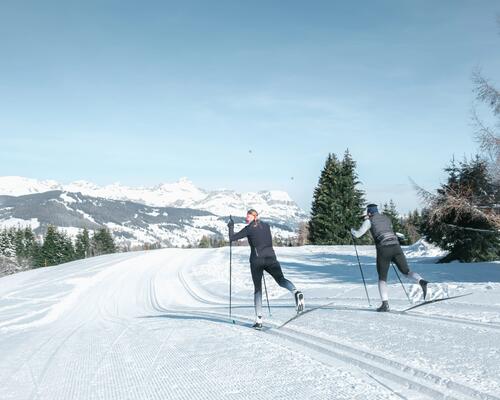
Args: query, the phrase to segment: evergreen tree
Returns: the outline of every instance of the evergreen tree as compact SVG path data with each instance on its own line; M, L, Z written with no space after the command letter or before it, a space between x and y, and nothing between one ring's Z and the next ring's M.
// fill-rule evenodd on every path
M357 227L360 223L360 216L363 212L364 194L358 187L359 183L355 169L356 165L348 150L346 151L343 160L339 161L335 154L329 154L315 190L309 227L309 241L314 244L350 244L352 239L349 231L351 227Z
M430 206L424 210L422 218L422 230L428 240L450 252L442 261L444 262L458 260L465 262L495 260L500 257L500 239L498 217L490 207L491 200L499 197L499 187L493 184L491 176L484 161L477 157L470 161L464 160L458 166L452 162L452 167L447 168L449 178L446 184L442 185Z
M49 225L46 233L44 237L43 243L41 247L38 262L41 263L39 266L47 266L56 265L60 259L59 248L59 242L56 227L51 225Z
M25 247L24 230L19 227L13 231L14 242L14 246L16 254L16 256L19 262L21 262L25 259L27 258L26 250Z
M403 220L403 232L407 238L407 244L413 244L419 240L422 236L420 231L421 221L421 216L418 210L413 210L415 211L409 213Z
M90 256L90 252L91 244L90 238L88 230L85 227L82 232L78 233L76 237L75 246L75 253L76 259L82 259L86 258Z
M35 260L36 266L51 266L75 260L75 251L71 239L65 234L58 232L57 228L51 225L49 225L42 245Z
M114 253L118 250L111 234L108 229L102 228L95 232L91 241L92 252L95 256Z
M0 253L4 256L10 259L15 259L16 255L15 244L14 242L15 236L11 231L4 228L0 234Z
M210 238L208 236L204 235L200 240L199 244L198 245L199 248L210 248L211 246Z
M29 265L34 266L39 252L40 250L40 246L36 239L31 227L26 227L24 230L24 255L26 259L26 263Z
M76 258L75 248L71 239L67 234L60 233L59 236L59 243L61 250L61 255L62 255L61 259L59 263L64 263L74 261Z
M312 244L319 244L328 243L332 236L331 228L332 222L332 216L334 207L331 188L334 184L337 175L339 170L339 162L335 154L329 154L324 167L321 173L317 187L315 188L313 202L311 212L311 219L309 223L309 239Z

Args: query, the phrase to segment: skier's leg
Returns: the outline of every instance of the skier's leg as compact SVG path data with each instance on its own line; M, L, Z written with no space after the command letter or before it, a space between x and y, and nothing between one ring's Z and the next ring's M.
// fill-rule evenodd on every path
M412 279L416 282L418 283L419 282L423 279L419 274L413 271L410 271L407 276Z
M252 278L254 285L254 303L256 318L261 320L262 314L262 280L263 270L262 266L257 263L251 263L251 270Z
M387 249L382 247L377 249L377 271L379 279L378 282L378 286L380 297L382 301L382 305L376 311L389 311L388 298L387 280L390 263L390 259L387 255Z
M279 286L284 288L290 291L294 295L297 311L300 312L304 310L305 304L303 293L296 289L295 285L284 277L280 264L277 260L270 260L270 263L265 269L274 279L278 284Z
M297 290L293 283L285 278L282 271L280 263L276 260L272 260L264 269L270 274L280 287L282 287L288 290L293 293Z
M405 256L401 248L397 255L395 255L393 259L397 266L400 271L407 277L413 280L421 286L423 293L423 297L425 301L427 293L427 286L428 282L423 279L419 274L410 270Z
M393 256L391 261L393 261L396 265L402 274L403 274L408 277L410 272L410 270L408 265L407 260L401 248L399 247L394 256Z
M388 301L388 290L386 281L380 280L378 282L378 287L380 295L382 301Z

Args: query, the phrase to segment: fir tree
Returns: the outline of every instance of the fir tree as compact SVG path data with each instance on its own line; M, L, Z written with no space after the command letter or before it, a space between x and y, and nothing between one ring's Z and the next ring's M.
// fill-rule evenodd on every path
M93 255L97 256L99 255L115 253L117 249L112 236L108 229L102 228L95 232L91 241L92 245L92 249Z
M24 230L24 248L26 261L28 265L34 266L40 249L40 245L37 241L31 227L26 227Z
M0 235L0 253L4 256L10 259L15 259L16 255L16 253L14 241L14 236L11 231L4 228L1 232Z
M39 255L38 262L41 263L39 266L47 266L56 265L60 259L59 248L59 242L56 227L51 225L49 225L42 244Z
M360 225L360 216L363 212L364 194L358 187L359 183L355 169L356 164L347 150L341 162L334 154L329 154L315 190L309 227L309 241L314 244L351 244L350 228Z
M90 238L88 230L85 227L82 232L78 233L76 237L75 246L75 253L76 259L82 259L86 258L90 256L90 252L91 244Z
M413 244L419 240L422 236L420 230L421 220L421 216L418 210L413 210L415 211L409 213L403 220L403 232L407 238L407 244Z
M199 244L198 245L199 248L210 248L211 246L210 238L208 236L204 235L200 240Z
M16 254L16 256L19 262L23 262L21 261L27 258L27 256L25 246L24 231L19 227L13 232L14 242L14 246Z

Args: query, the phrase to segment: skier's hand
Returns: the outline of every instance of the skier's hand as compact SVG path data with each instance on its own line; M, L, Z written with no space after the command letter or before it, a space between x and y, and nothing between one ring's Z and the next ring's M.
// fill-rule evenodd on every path
M350 232L353 237L355 237L356 230L353 228L352 229L351 227Z
M231 217L227 225L229 229L230 228L233 228L234 226L234 222L232 218Z

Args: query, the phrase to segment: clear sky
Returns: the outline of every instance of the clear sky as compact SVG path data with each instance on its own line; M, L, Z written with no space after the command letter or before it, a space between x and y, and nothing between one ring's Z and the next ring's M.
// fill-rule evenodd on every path
M328 152L342 154L348 147L358 163L358 172L369 201L382 202L393 198L401 212L420 205L407 177L432 190L445 178L442 170L454 154L458 158L475 153L470 116L473 100L471 74L478 65L486 76L500 85L500 34L496 19L500 9L499 1L227 1L43 1L0 1L0 175L17 175L68 182L82 178L100 184L119 182L130 185L152 185L188 176L196 185L207 189L226 188L240 191L285 190L306 210L310 207L312 193Z

